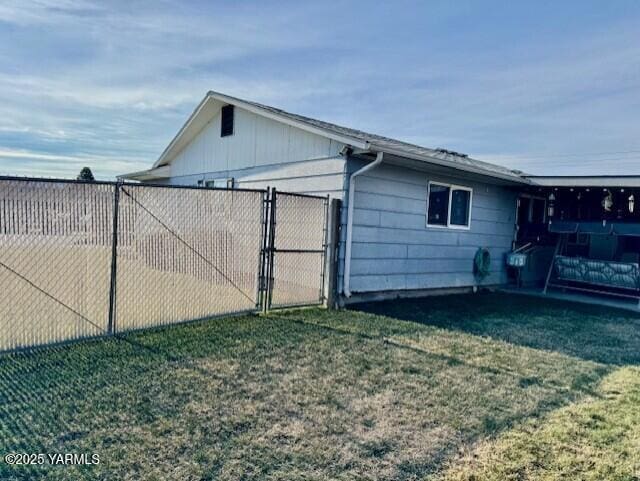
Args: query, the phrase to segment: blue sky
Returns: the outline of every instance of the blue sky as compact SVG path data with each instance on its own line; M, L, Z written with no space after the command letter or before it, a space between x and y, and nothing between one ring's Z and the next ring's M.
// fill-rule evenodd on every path
M109 179L120 173L149 168L208 89L278 106L287 110L432 147L444 147L537 174L640 174L640 1L472 1L316 2L284 1L190 2L182 1L0 0L0 174L74 177L83 165L89 165L100 178Z

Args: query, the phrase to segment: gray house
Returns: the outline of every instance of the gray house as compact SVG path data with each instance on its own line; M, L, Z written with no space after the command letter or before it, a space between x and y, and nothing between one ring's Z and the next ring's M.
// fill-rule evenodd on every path
M345 302L365 299L426 294L434 290L451 291L507 283L507 274L504 257L514 246L518 194L532 182L516 171L472 159L465 155L441 149L431 149L293 114L271 107L210 91L149 170L122 175L124 179L160 184L250 188L275 187L280 190L335 197L343 200L338 286ZM480 247L490 252L490 273L483 279L474 274L474 257Z

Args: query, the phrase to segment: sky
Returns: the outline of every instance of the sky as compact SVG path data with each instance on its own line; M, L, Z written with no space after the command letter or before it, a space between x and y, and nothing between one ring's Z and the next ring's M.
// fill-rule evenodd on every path
M352 1L181 1L0 0L0 174L74 178L83 166L90 166L97 178L112 179L119 174L149 168L209 89L278 107L293 112L434 148L446 148L538 175L640 174L640 2L635 0L493 1Z

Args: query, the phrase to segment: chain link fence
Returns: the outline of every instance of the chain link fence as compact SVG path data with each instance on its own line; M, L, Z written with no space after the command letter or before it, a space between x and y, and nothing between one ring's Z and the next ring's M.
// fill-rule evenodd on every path
M322 303L327 229L327 199L262 190L218 189L97 182L58 181L2 178L0 185L0 351L5 351L223 315L258 311L278 307Z
M0 290L2 297L0 304L0 351L103 334L108 330L109 296L112 250L112 224L115 187L112 185L6 180L0 182Z

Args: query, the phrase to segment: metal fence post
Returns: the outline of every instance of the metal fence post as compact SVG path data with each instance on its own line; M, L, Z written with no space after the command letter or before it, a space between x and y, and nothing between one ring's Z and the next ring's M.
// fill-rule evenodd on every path
M331 309L336 308L338 299L337 288L339 260L339 247L340 237L341 217L342 201L339 199L332 199L330 207L329 223L329 232L330 238L328 244L326 256L327 268L327 287L326 308Z
M268 287L267 273L269 225L270 211L270 189L268 186L263 195L262 232L262 243L260 257L258 291L258 304L257 308L263 312L266 312L266 294Z
M116 329L116 289L117 267L117 255L118 233L119 203L120 192L122 184L119 180L114 187L113 221L112 234L112 248L111 271L109 301L108 328L107 329L108 334L114 334Z
M324 202L324 215L323 238L322 247L323 251L321 257L322 266L319 299L320 303L325 304L327 300L326 290L327 257L329 242L329 233L330 197L328 194Z
M271 189L271 194L269 224L268 262L267 269L268 269L267 280L267 292L265 306L265 312L271 309L273 292L274 278L274 260L276 248L275 247L276 220L277 202L277 196L276 189L275 187Z

